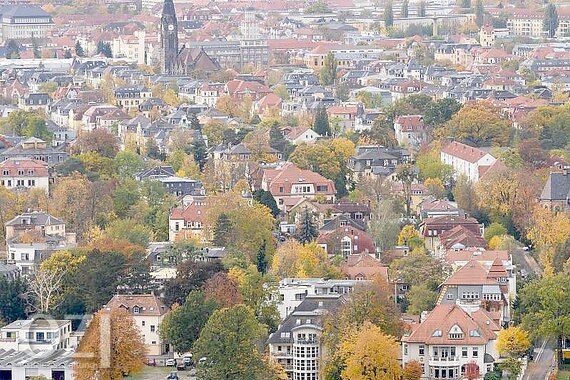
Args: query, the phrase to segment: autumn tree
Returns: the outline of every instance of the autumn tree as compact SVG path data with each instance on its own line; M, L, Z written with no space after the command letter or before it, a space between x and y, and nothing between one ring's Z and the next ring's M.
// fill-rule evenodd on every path
M531 223L532 224L528 232L527 236L540 251L539 258L546 274L550 274L554 273L554 263L553 259L557 248L563 244L567 240L570 235L570 218L563 213L555 213L538 205L536 205L533 211Z
M499 331L498 335L496 348L499 353L503 356L513 357L517 358L521 357L526 353L530 346L529 334L519 326L511 326L506 329Z
M377 247L382 252L393 247L397 242L400 231L400 226L401 214L398 212L399 202L393 198L387 197L375 202L372 210L373 214L370 224L369 232L373 237Z
M76 362L74 369L74 375L76 380L90 380L96 378L102 380L122 380L125 375L136 374L144 369L144 358L146 354L146 350L143 338L131 315L125 309L114 309L110 311L103 310L96 313L90 323L84 336L81 340L75 356Z
M415 228L414 226L410 225L405 225L400 232L399 236L398 237L398 245L407 245L410 240L414 238L418 238L420 237L419 233Z
M209 278L213 277L217 273L223 270L223 265L219 262L203 262L190 260L186 260L177 265L177 276L167 281L164 286L164 298L167 305L173 305L174 303L183 304L188 295L191 291L201 289Z
M399 380L401 375L401 370L398 358L400 348L394 337L387 335L378 327L366 320L361 327L352 331L351 333L346 334L340 345L340 356L344 359L345 367L342 372L343 378L349 378L352 380Z
M91 131L84 132L78 137L76 142L73 147L75 153L96 152L105 157L114 158L118 151L118 146L116 137L110 131L105 128L98 128Z
M425 311L432 311L436 304L438 293L434 290L424 284L412 286L410 290L406 293L406 298L409 304L407 311L409 314L418 315Z
M243 303L243 298L241 295L238 282L234 278L230 278L226 272L219 272L215 274L204 283L203 290L206 299L210 299L216 302L217 305L221 308L231 307L237 304Z
M91 184L85 177L77 173L71 176L57 179L53 191L53 206L54 214L66 221L66 227L71 231L75 231L80 239L87 230L93 220L90 208L85 206L93 203L89 202L93 193Z
M192 291L181 306L174 306L172 310L166 315L160 327L160 333L161 337L172 344L177 353L184 353L190 351L193 345L198 338L202 329L212 314L218 307L217 302L212 298L206 298L203 292L197 291Z
M267 372L268 368L258 345L259 341L266 338L267 333L265 328L256 319L254 312L250 307L243 305L235 305L235 306L215 311L206 323L193 347L193 352L196 357L206 357L207 359L198 369L198 375L201 379L208 380L226 379L230 380L253 379L267 379Z
M465 175L461 175L458 179L452 191L455 200L460 208L468 212L472 212L478 208L478 198L473 184Z
M411 188L413 183L417 180L417 169L409 164L401 164L396 167L395 177L397 181L401 183L402 187L402 191L404 199L404 203L406 208L406 215L409 217L411 214L412 192Z
M289 277L306 278L323 277L327 278L334 277L340 277L340 271L330 263L326 252L314 242L304 245L294 240L290 240L279 246L273 258L270 271L281 278Z
M478 147L483 146L497 145L501 146L508 145L511 129L511 125L509 121L502 118L498 111L492 104L482 101L466 103L444 126L436 131L437 135L442 138L451 137L460 141L466 144Z
M423 366L420 362L413 360L405 364L405 365L402 372L402 380L420 380L424 370Z
M396 278L411 286L426 285L431 289L434 290L443 282L448 274L450 268L437 258L423 253L418 253L412 252L412 254L392 262L390 266L390 270L392 278Z

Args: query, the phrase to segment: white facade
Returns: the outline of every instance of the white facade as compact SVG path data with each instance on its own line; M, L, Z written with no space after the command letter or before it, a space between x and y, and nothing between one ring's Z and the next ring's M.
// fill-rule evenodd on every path
M34 320L18 320L0 329L0 349L20 351L28 350L39 351L47 351L70 348L69 341L71 330L71 321L67 320L57 320L38 319Z
M459 158L459 157L441 151L441 162L445 164L450 165L454 168L456 178L462 175L464 175L473 183L477 182L480 177L480 168L492 165L498 160L488 153L478 160L473 162Z

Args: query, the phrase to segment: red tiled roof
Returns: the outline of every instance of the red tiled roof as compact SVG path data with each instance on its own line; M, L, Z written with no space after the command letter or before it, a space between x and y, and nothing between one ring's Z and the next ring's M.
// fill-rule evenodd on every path
M316 186L327 186L327 191L319 192L320 194L327 195L333 195L335 192L334 182L315 172L308 170L301 169L291 163L286 163L283 167L276 169L265 169L263 173L263 177L262 181L267 184L268 189L274 196L279 195L291 195L291 192L293 184L313 184ZM283 191L279 191L282 186Z
M442 152L458 158L468 162L475 163L485 156L487 153L477 148L466 145L459 142L454 141L446 146L442 151Z
M395 124L399 124L401 128L402 132L412 132L422 130L426 127L423 120L423 116L419 115L407 115L405 116L398 116L395 121Z

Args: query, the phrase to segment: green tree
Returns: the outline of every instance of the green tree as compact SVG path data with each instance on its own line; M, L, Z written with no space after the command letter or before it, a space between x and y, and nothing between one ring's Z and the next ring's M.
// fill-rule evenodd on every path
M201 131L202 127L202 126L198 119L196 114L192 112L188 120L190 125L191 129Z
M313 130L317 133L322 136L330 136L331 132L329 121L328 114L324 106L321 103L317 108L315 113L314 118Z
M392 27L394 22L393 7L392 1L390 1L386 4L384 12L384 24L386 28L388 28Z
M555 36L557 28L558 28L559 20L557 9L555 4L549 3L546 8L544 13L543 24L543 30L546 31L549 38L553 38Z
M548 276L535 280L524 287L521 292L520 297L519 315L522 317L522 324L526 331L529 331L534 338L538 336L553 338L556 340L557 356L558 367L562 366L562 347L564 338L570 336L570 281L568 281L568 275L564 273Z
M139 183L134 180L125 180L117 186L112 195L113 203L113 208L116 214L121 218L126 217L131 208L136 205L140 198L140 194Z
M101 54L108 58L112 58L113 56L112 50L111 46L109 42L99 41L97 44L97 54Z
M396 173L395 177L397 181L401 182L403 191L404 201L406 209L406 215L409 217L411 214L412 190L411 187L412 183L417 180L417 171L412 165L408 164L401 164L396 169Z
M113 160L115 171L120 179L128 179L126 178L134 179L135 175L144 167L144 162L142 158L137 154L133 152L129 151L122 151L117 153L117 154Z
M259 273L264 274L266 273L267 265L266 246L265 241L260 247L258 251L256 263L256 266Z
M269 135L270 139L269 140L269 144L271 148L275 149L283 154L283 159L286 160L294 149L294 145L289 142L285 138L278 122L273 122L270 128Z
M409 304L407 312L414 315L420 315L424 311L431 311L435 307L438 293L430 288L424 284L420 284L412 287L406 295Z
M174 345L174 349L179 353L184 353L190 351L193 345L198 338L201 331L211 315L217 308L216 302L211 299L206 299L202 291L191 291L183 305L176 307L166 315L160 329L160 334L163 339Z
M429 104L425 111L424 120L428 125L436 127L441 125L451 119L461 108L461 103L451 98L443 98Z
M85 55L84 49L83 48L79 40L78 40L75 45L75 52L78 57L84 57Z
M335 84L337 73L337 69L338 65L335 57L333 53L329 52L325 57L323 66L320 72L320 78L321 84L326 86Z
M182 305L192 290L198 290L202 288L207 280L217 273L224 269L223 265L218 261L210 262L205 262L190 260L186 260L177 265L177 277L166 281L164 288L164 298L166 303L170 306L176 303Z
M228 380L257 379L272 379L267 373L269 369L259 348L259 342L266 337L266 329L256 320L254 312L250 307L243 305L234 305L236 306L215 311L206 323L193 347L193 352L196 358L206 357L207 359L198 369L198 378L205 380L215 380L224 379Z
M313 220L313 216L306 205L297 231L297 240L303 244L307 244L315 240L318 236L318 231Z
M233 227L233 223L227 213L221 213L218 218L214 227L214 235L213 242L216 246L221 247L226 247L230 244Z
M6 46L6 50L5 57L8 59L19 59L20 57L20 45L14 40L12 39L7 42Z
M23 278L19 277L12 279L2 276L0 276L0 318L3 322L10 323L19 319L25 319L26 315L26 308L27 304L25 299L25 295L27 292L27 283Z
M412 254L392 262L390 268L393 278L397 278L412 287L422 285L432 290L436 290L439 285L445 280L447 274L449 274L449 267L444 264L440 259L424 254L420 254L412 253Z
M270 209L273 216L276 217L280 214L280 210L278 207L276 202L271 193L260 188L253 193L253 199L258 202L264 205Z
M400 14L401 18L408 18L409 16L409 1L407 0L403 0L401 5L401 9Z
M506 235L508 233L507 228L503 225L499 223L495 222L494 222L485 228L484 234L484 238L488 243L493 237L498 236Z
M151 231L144 225L139 223L133 219L117 219L110 224L105 231L107 235L113 238L126 240L133 244L139 245L143 247L147 247L151 237Z

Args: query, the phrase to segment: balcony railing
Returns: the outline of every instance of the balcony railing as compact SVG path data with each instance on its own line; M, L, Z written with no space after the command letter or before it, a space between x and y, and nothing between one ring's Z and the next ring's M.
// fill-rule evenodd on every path
M16 342L16 337L6 337L4 338L0 338L0 342Z
M313 339L297 339L295 342L295 344L302 345L317 345L319 344L317 340Z
M459 357L457 356L450 356L446 357L436 356L431 356L430 358L430 362L442 365L457 365L459 362Z

